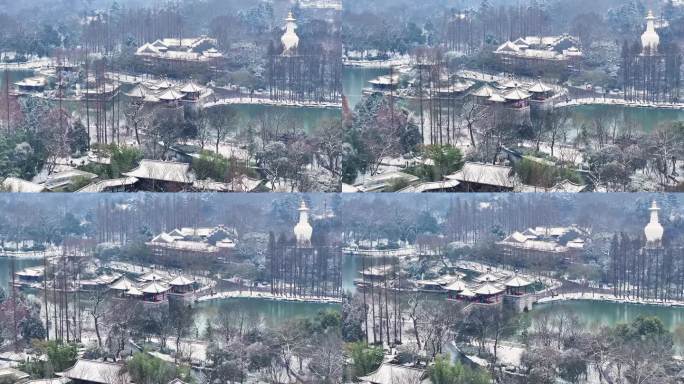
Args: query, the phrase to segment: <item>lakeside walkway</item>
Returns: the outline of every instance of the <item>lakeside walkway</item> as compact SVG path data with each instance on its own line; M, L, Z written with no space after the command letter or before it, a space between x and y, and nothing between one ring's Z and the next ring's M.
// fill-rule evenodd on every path
M316 108L325 109L342 109L342 103L318 102L299 102L283 100L273 100L259 96L257 97L237 97L220 99L202 104L202 107L209 108L224 105L261 105L283 107Z
M617 99L597 97L593 97L591 98L579 98L554 104L554 106L559 108L586 105L611 105L628 107L633 108L667 109L674 110L684 110L684 103L657 103L647 102L629 101L621 99Z
M538 304L574 300L584 300L608 302L614 303L625 304L652 305L666 307L684 308L684 301L673 300L667 301L651 299L626 298L618 297L612 294L584 292L586 293L566 293L545 297L538 300Z
M374 69L386 69L394 67L409 65L411 61L410 57L406 56L402 56L396 58L385 60L367 60L355 59L343 58L343 65L347 67L352 67Z
M46 251L18 251L0 250L0 257L5 257L21 259L41 259L44 257L51 258L60 256L63 252L61 247L54 247L44 250Z
M278 295L263 291L224 291L213 294L200 297L195 301L199 302L217 300L238 298L267 300L289 302L312 303L327 304L342 304L342 298L331 297L309 296L288 296Z

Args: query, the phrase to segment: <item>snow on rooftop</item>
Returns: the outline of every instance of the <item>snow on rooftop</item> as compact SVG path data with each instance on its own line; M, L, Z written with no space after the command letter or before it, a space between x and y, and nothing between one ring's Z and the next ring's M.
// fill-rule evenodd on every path
M461 170L454 174L446 177L451 180L495 186L510 188L514 187L514 181L511 175L512 171L512 167L472 162L467 162Z
M174 182L187 184L191 184L194 180L194 175L190 170L190 165L186 163L180 163L145 159L147 160L142 160L138 167L131 171L123 174L124 176L133 177L140 179L148 179L162 181Z

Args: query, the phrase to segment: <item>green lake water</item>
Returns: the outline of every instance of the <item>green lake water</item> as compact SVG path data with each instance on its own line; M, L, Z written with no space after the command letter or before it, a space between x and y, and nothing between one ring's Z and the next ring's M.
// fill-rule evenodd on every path
M675 121L684 121L684 110L677 110L646 108L636 108L614 105L584 105L571 107L571 116L568 125L570 129L569 136L574 137L577 131L582 125L591 123L597 118L602 118L607 127L615 126L620 130L628 130L649 132L655 129L658 125ZM370 86L368 81L385 74L389 73L388 69L345 67L343 75L343 84L344 92L349 100L349 105L353 107L357 103L362 100L362 89ZM424 117L427 122L429 117Z
M369 81L375 78L389 73L388 69L378 68L346 67L343 69L343 76L342 80L343 86L343 94L347 97L349 106L353 109L356 104L362 100L363 96L362 92L364 88L370 87Z
M562 301L535 305L532 311L521 316L530 316L532 321L545 313L560 311L565 311L577 315L583 328L592 331L597 329L601 326L613 326L619 323L629 323L641 315L654 316L660 319L666 328L673 333L676 353L684 356L684 307L674 307L603 302L587 300L574 300L572 301ZM346 255L343 264L343 286L345 290L355 292L356 288L353 284L353 279L358 277L358 273L363 267L362 257ZM426 295L426 300L444 300L443 295L435 294ZM371 261L366 260L368 267Z
M208 320L214 322L227 318L234 322L244 319L246 325L259 323L271 327L277 326L283 322L291 319L314 318L320 311L329 310L341 310L341 305L330 304L295 302L288 302L262 299L242 298L232 298L207 301L195 304L196 312L195 322L198 329L203 330Z
M256 128L260 124L260 120L273 121L277 119L282 130L292 127L305 132L310 133L327 121L339 119L341 113L339 109L329 108L308 108L246 104L234 104L217 106L211 108L231 109L236 112L238 121L236 125L240 130L244 130L251 126Z
M603 302L588 300L573 300L534 305L533 310L525 316L531 316L532 320L546 313L564 311L578 316L583 328L595 332L600 326L613 326L620 323L629 323L641 315L658 317L674 336L675 352L680 355L684 354L684 308L649 305L614 303Z
M0 257L0 286L7 292L9 292L11 279L11 269L12 259L7 257ZM18 259L14 259L15 267L15 271L17 272L25 268L40 266L44 265L42 259L24 259L20 258Z

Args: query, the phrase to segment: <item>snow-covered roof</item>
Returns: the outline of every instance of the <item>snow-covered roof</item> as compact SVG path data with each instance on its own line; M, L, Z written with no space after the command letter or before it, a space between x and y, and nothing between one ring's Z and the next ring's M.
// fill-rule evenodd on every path
M180 92L187 93L198 93L202 92L204 88L198 85L192 81L191 81L186 84L180 89Z
M211 179L201 180L197 180L193 182L193 188L198 191L221 192L251 192L258 188L263 182L262 180L253 179L245 175L240 176L242 177L238 177L229 182L218 182Z
M224 239L215 243L217 248L226 249L231 249L236 247L236 246L235 242L229 239Z
M387 363L383 363L377 370L367 375L358 378L360 381L375 384L420 384L425 375L425 371L421 369L402 366Z
M143 296L143 292L135 286L132 286L130 289L125 292L127 295L132 296Z
M472 162L467 162L461 170L454 174L447 176L447 179L473 183L510 188L514 187L514 181L511 176L512 168L507 166L496 165Z
M527 58L533 58L549 60L564 60L569 58L582 56L582 52L576 47L579 43L577 38L566 34L555 36L529 36L519 38L512 42L507 41L499 46L495 51L496 54ZM563 47L570 45L570 48L564 49L560 52Z
M187 251L209 253L214 253L219 251L218 247L212 245L202 241L192 241L176 240L171 243L147 243L161 248L181 250Z
M541 80L538 80L534 85L528 88L528 92L537 93L544 93L548 92L552 90L552 88L548 86L541 82Z
M0 378L5 382L18 383L30 377L29 374L12 367L6 367L4 368L0 368Z
M191 285L195 283L195 280L192 280L182 275L179 275L172 279L168 284L171 286L184 286Z
M399 83L400 76L397 74L393 75L390 75L380 76L374 79L369 81L370 84L375 85L395 85Z
M496 93L494 93L489 97L488 101L496 103L504 103L506 100L500 94Z
M531 95L525 91L519 88L515 88L506 93L502 96L507 100L514 101L524 100L527 99L531 97Z
M16 86L25 87L45 87L47 84L47 78L46 78L42 76L37 76L39 77L29 77L14 83Z
M142 160L138 167L129 172L123 173L124 176L133 177L140 179L148 179L162 181L174 182L187 184L191 184L194 180L194 175L190 170L190 165L186 163L171 162L155 160L146 160Z
M151 240L150 242L153 243L171 243L175 241L176 239L170 235L164 232L162 232Z
M582 185L574 183L566 179L560 182L550 189L549 192L568 193L577 193L584 192L588 189L587 185Z
M515 276L505 282L505 286L510 287L516 288L521 287L525 287L531 285L532 283L525 279L519 276Z
M503 240L503 241L508 242L514 242L523 243L528 240L528 236L516 231Z
M428 192L445 189L454 188L458 186L460 182L456 180L445 180L443 181L431 182L423 183L407 187L397 192L404 193L421 193Z
M8 192L21 193L37 193L45 191L45 187L42 185L18 178L12 177L7 177L2 183L2 187L4 191Z
M170 289L166 286L156 281L152 281L146 285L141 289L141 292L149 294L158 294L166 292Z
M17 276L22 277L31 277L33 278L38 277L42 277L44 274L44 269L41 267L38 267L34 268L27 268L16 273Z
M459 279L449 285L445 287L446 290L460 292L466 289L467 287L465 283L461 280Z
M478 282L495 282L502 279L501 278L501 277L489 272L486 273L476 277L474 280Z
M133 287L135 286L134 283L125 276L124 276L108 287L113 290L123 291L127 291Z
M74 380L99 384L126 384L131 382L130 377L122 365L114 363L103 362L80 359L76 361L75 365L61 373L56 373L56 375Z
M172 88L168 89L157 96L156 96L159 100L168 101L175 101L180 100L184 97L183 94L177 91Z
M95 174L83 171L76 169L72 169L61 172L55 173L49 176L44 184L46 188L51 190L63 187L72 183L74 178L83 178L91 180L99 177Z
M496 295L501 293L505 290L504 289L497 286L489 283L485 283L480 287L473 292L477 295L485 296L489 296Z
M510 41L506 41L506 42L498 47L496 51L498 53L515 53L520 52L520 47L514 43Z
M359 190L363 192L370 192L380 190L386 188L390 184L397 181L401 180L405 180L408 184L415 182L420 179L414 175L398 171L391 171L385 173L379 174L366 179L362 186L358 186Z
M151 271L146 273L141 276L140 276L139 280L146 282L160 281L165 279L169 277L168 274L162 273L158 271L154 270Z
M121 178L104 180L93 183L86 186L77 191L81 193L96 193L105 192L114 188L129 186L134 184L138 182L138 179L134 177L124 177L126 178Z
M393 267L390 265L386 265L384 266L380 266L370 267L362 271L361 270L361 274L368 276L384 276L389 274L393 272Z
M477 97L484 97L488 98L495 94L496 92L493 87L492 87L488 84L486 84L479 88L475 91L470 94Z
M141 99L145 97L148 93L145 88L141 85L137 85L129 92L125 94L128 96L134 98L139 98Z
M513 89L519 87L521 83L520 82L520 81L510 78L509 78L506 80L501 82L500 85L501 88L509 89Z

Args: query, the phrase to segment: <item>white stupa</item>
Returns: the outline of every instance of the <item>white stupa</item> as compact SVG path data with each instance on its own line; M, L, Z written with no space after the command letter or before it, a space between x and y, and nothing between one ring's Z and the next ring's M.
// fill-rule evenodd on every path
M652 205L649 209L650 213L650 222L645 226L644 231L647 241L648 245L658 245L661 243L664 230L662 226L659 222L659 213L660 209L655 201L653 201Z
M309 210L304 201L302 201L299 210L299 221L294 228L294 232L297 242L297 247L310 247L312 234L313 229L308 220L308 212Z
M287 18L284 20L286 21L285 32L281 38L281 41L283 45L283 56L290 56L295 55L299 44L299 38L295 31L297 28L296 20L293 15L291 11L290 11Z
M655 21L656 19L652 11L649 11L646 18L647 22L647 26L646 31L642 34L641 38L642 46L643 52L642 50L643 55L649 56L657 54L660 41L659 35L656 31L655 26Z

